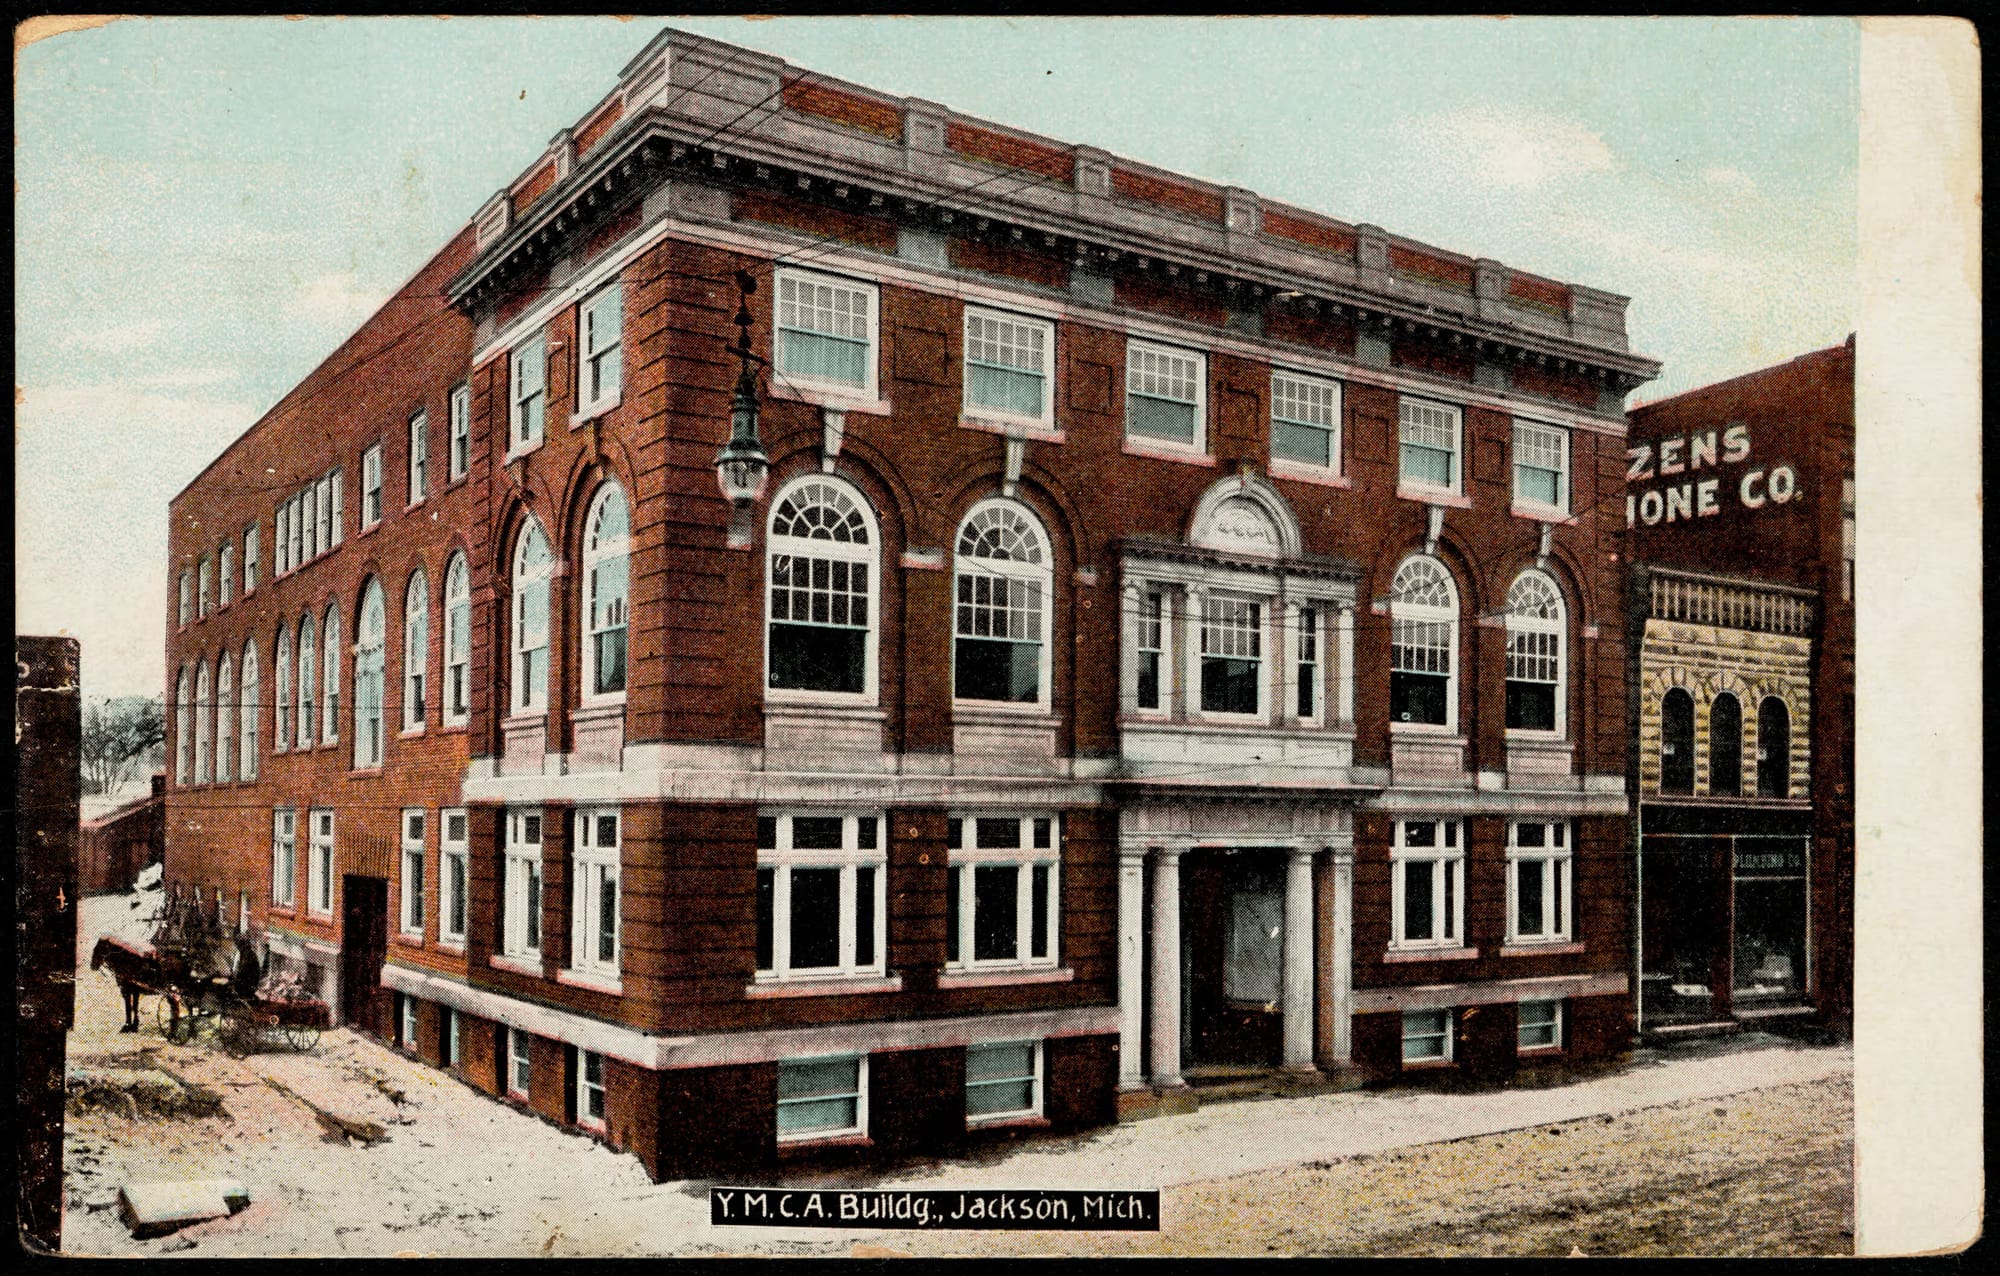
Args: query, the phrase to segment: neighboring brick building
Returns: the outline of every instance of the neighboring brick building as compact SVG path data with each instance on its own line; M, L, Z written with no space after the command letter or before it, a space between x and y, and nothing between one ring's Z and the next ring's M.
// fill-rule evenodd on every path
M837 1146L939 1150L1015 1127L1092 1125L1231 1063L1375 1076L1440 1067L1484 1074L1622 1049L1629 1037L1622 396L1658 369L1626 349L1622 297L1553 282L815 75L747 50L671 31L342 350L173 502L173 562L187 584L168 653L176 671L168 872L177 886L246 901L276 951L318 965L357 1019L483 1088L600 1134L665 1177L764 1164ZM278 753L260 706L256 778L215 783L217 696L267 705L281 677L296 716L299 670L277 643L320 652L313 741ZM739 300L758 354L769 487L748 517L731 517L714 465L730 425ZM261 538L257 589L205 606L203 558L234 544L238 587L251 526ZM430 450L422 504L403 505L413 412ZM258 694L245 696L240 669L256 643ZM271 557L305 528L319 551ZM278 502L312 491L309 519Z
M1627 505L1634 565L1632 600L1635 832L1640 858L1640 1013L1647 1030L1679 1031L1806 1014L1843 1033L1851 1026L1854 853L1853 796L1853 600L1854 346L1845 344L1633 410Z

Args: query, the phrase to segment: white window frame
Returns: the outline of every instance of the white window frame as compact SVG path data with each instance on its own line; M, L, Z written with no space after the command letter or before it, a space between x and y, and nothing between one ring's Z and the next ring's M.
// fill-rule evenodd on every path
M294 672L291 630L289 624L280 622L274 648L274 735L272 745L272 753L285 753L290 746L292 711L291 701Z
M1207 410L1206 353L1128 336L1124 391L1122 438L1127 446L1207 456ZM1168 402L1191 403L1193 414L1192 441L1186 442L1136 431L1132 427L1131 402L1134 396ZM1156 387L1162 373L1135 367L1146 359L1188 361L1193 369L1187 372L1167 371L1164 376L1191 378L1194 396L1191 401L1153 392L1134 390L1135 381Z
M1548 573L1531 569L1518 574L1508 591L1505 620L1506 632L1505 682L1534 682L1553 686L1553 727L1547 730L1507 726L1509 736L1555 739L1565 739L1567 722L1567 601L1558 581ZM1529 665L1552 660L1556 671L1553 679L1525 677ZM1552 643L1553 653L1530 649ZM1530 598L1529 590L1547 590L1540 598ZM1552 606L1554 616L1540 615ZM1502 713L1506 708L1503 689Z
M226 542L218 549L217 560L217 609L223 609L230 606L234 598L234 578L235 564L233 544Z
M231 783L234 774L231 764L232 754L236 739L236 703L234 661L230 652L225 649L216 660L214 746L214 778L217 783Z
M338 540L334 530L332 487L332 478L330 473L315 482L313 488L317 525L317 550L320 555L330 552Z
M465 477L469 471L470 449L470 388L468 383L460 383L451 390L448 402L448 483Z
M966 1047L966 1076L967 1126L974 1127L1032 1119L1043 1115L1045 1094L1045 1043L1041 1038L1028 1041L973 1042ZM1032 1073L1026 1077L987 1078L975 1081L971 1076L971 1056L978 1051L1024 1046L1031 1046ZM974 1115L970 1110L972 1090L984 1086L1017 1085L1024 1079L1031 1083L1031 1100L1027 1107Z
M1570 470L1571 432L1566 428L1545 422L1515 418L1510 445L1511 495L1514 506L1531 511L1544 511L1566 518L1571 504ZM1556 500L1552 503L1523 495L1521 482L1523 469L1550 470L1548 465L1526 465L1523 458L1542 459L1533 454L1554 452L1556 483Z
M335 744L338 740L338 721L340 708L341 668L341 627L338 604L329 604L323 618L321 645L322 650L320 726L320 739L322 744Z
M887 924L888 822L884 811L761 811L759 842L763 842L763 819L771 819L774 846L757 848L757 873L773 873L771 917L772 952L770 966L759 966L754 978L760 983L789 983L879 977L886 973ZM830 966L795 969L791 962L791 903L793 871L830 868L839 872L837 961ZM841 847L803 850L793 846L794 820L800 818L838 818L841 822ZM872 960L864 964L856 959L859 949L859 870L872 867ZM874 820L874 848L862 847L863 820Z
M869 1122L868 1102L869 1056L865 1054L853 1054L778 1060L780 1077L788 1065L811 1065L851 1059L855 1064L855 1089L793 1099L782 1098L782 1084L777 1102L780 1111L789 1104L799 1104L851 1097L855 1106L854 1124L845 1127L786 1132L774 1114L774 1124L778 1124L777 1141L781 1144L808 1143L842 1138L865 1137Z
M1130 618L1132 660L1125 671L1129 680L1128 707L1132 713L1165 718L1171 711L1173 700L1174 666L1173 662L1174 630L1174 606L1171 589L1159 582L1141 581L1126 595L1134 601ZM1155 656L1155 704L1140 704L1140 662L1147 653ZM1149 599L1158 599L1158 616L1149 616Z
M1039 517L1022 502L1004 498L990 498L977 502L967 513L954 536L952 655L953 700L956 705L1048 710L1052 693L1054 586L1053 544ZM963 699L957 695L958 651L960 641L1016 641L1011 632L1016 611L1016 586L1038 595L1034 641L1039 647L1036 696L1032 701ZM975 539L974 522L990 515L1017 517L1027 533L1035 538L1035 561L996 558L974 554L968 547L970 537ZM989 624L996 614L1006 622L1010 633L997 636L962 632L969 616L985 618ZM976 600L981 577L993 577L996 589L1004 588L1007 596L996 606L990 594L984 604ZM974 591L974 600L965 597L968 586Z
M408 506L420 505L425 499L428 491L428 417L426 409L419 409L408 419Z
M1399 400L1397 480L1399 489L1421 492L1439 493L1456 496L1465 490L1463 410L1460 406L1414 396L1402 396ZM1444 422L1418 419L1428 412L1448 414L1451 437L1449 460L1450 480L1442 485L1410 474L1403 449L1417 447L1432 451L1443 451L1432 443L1410 441L1411 430L1438 429Z
M291 500L287 498L276 505L274 513L274 577L282 578L291 570L290 539Z
M1398 625L1443 625L1446 640L1442 649L1445 665L1445 720L1442 724L1390 721L1391 732L1408 731L1453 733L1458 728L1460 599L1455 575L1441 559L1413 553L1400 563L1392 580L1390 609L1391 617L1391 675L1399 670L1397 648L1404 647L1433 651L1440 650L1432 643L1404 643L1397 641ZM1428 564L1437 568L1449 599L1448 605L1402 599L1400 595L1406 588L1406 572L1414 572L1419 564ZM1435 674L1435 670L1406 670L1410 672Z
M440 945L461 948L466 944L470 913L469 816L465 808L447 808L439 812L439 836L440 840L438 932ZM453 836L454 822L457 826L457 835Z
M179 577L178 614L178 625L183 628L193 621L193 590L192 569L184 567Z
M511 656L510 699L511 712L516 715L530 715L546 713L552 646L551 623L551 596L554 574L554 548L539 520L529 514L516 533L512 557L509 640ZM538 588L541 602L539 621L532 627L527 624L531 587ZM540 540L544 562L531 567L526 558L532 539ZM528 676L529 657L538 652L542 655L540 681ZM528 646L531 628L540 641Z
M419 566L412 573L406 585L402 662L402 732L406 735L422 734L426 726L429 640L429 601L427 575Z
M290 530L290 564L293 571L299 570L310 556L306 551L306 511L303 494L295 494L291 502Z
M1455 1054L1455 1011L1451 1008L1435 1008L1431 1009L1404 1011L1401 1019L1402 1035L1401 1059L1404 1064L1419 1063L1448 1063L1453 1061ZM1439 1042L1437 1053L1411 1054L1412 1041L1427 1041L1435 1039ZM1426 1028L1433 1020L1442 1026L1436 1031L1412 1033L1412 1019L1426 1020Z
M587 705L612 705L624 703L630 682L631 590L631 506L619 483L605 482L593 498L586 516L583 561L579 582L582 590L580 634L581 638L582 702ZM610 691L596 691L598 676L597 643L599 636L623 630L626 644L624 679L619 687ZM597 569L621 558L625 561L624 596L611 605L600 623L597 589ZM602 537L598 528L614 498L624 506L625 531Z
M765 699L872 706L878 702L878 654L883 598L883 581L880 526L873 509L859 490L832 476L814 473L788 483L772 501L767 525L766 582L764 592L764 619ZM857 692L803 688L772 687L771 643L774 603L779 587L775 562L782 556L861 565L868 573L862 688ZM841 541L797 536L776 531L778 518L799 492L816 484L850 503L858 515L865 542Z
M813 390L843 399L873 402L879 398L881 343L879 316L879 286L874 282L848 277L781 267L773 275L773 372L779 381L797 389ZM827 339L854 341L851 335L827 332L786 321L787 309L797 316L797 290L803 288L824 288L843 290L865 299L865 315L867 334L863 383L859 385L792 369L785 364L785 334L792 331Z
M272 877L271 901L274 906L288 909L295 908L297 864L297 809L290 807L275 807L273 811Z
M399 919L400 933L407 937L422 939L425 927L425 876L427 821L425 810L407 807L401 813L401 849L399 887Z
M546 835L541 808L508 808L506 812L503 855L503 911L502 944L503 956L522 961L540 962L542 952L542 913L543 845ZM532 842L526 839L531 830L535 836Z
M242 594L247 597L254 592L258 582L260 526L254 522L246 526L243 535L244 539L243 560L243 581Z
M574 1099L577 1124L583 1128L601 1131L605 1129L608 1118L608 1067L605 1055L579 1047L572 1047L575 1053L575 1090ZM602 1113L593 1117L589 1112L590 1100L594 1092ZM593 1084L588 1078L594 1061L598 1080Z
M337 546L341 544L344 536L342 495L344 467L336 467L327 476L329 519L330 546Z
M577 973L617 983L622 970L622 896L620 863L623 841L621 811L615 807L576 808L571 843L571 969ZM613 910L610 934L611 954L608 960L600 956L604 932L602 926L602 892L608 887L613 896ZM611 824L611 844L605 845L601 837L606 819Z
M578 310L577 412L579 416L591 416L618 406L622 400L623 321L622 282L614 280L580 303Z
M405 1051L413 1053L417 1051L417 1032L418 1020L416 999L407 992L398 995L399 1025L399 1047Z
M440 1008L444 1019L444 1030L442 1037L443 1057L440 1063L447 1069L455 1069L461 1066L463 1061L461 1025L461 1012L455 1007L447 1005Z
M1517 1053L1559 1053L1564 1047L1565 1020L1564 1001L1560 999L1537 999L1517 1002ZM1547 1006L1553 1011L1550 1022L1531 1026L1537 1031L1547 1028L1551 1035L1552 1040L1531 1042L1526 1039L1531 1027L1525 1018L1529 1006Z
M963 315L962 330L964 374L962 380L962 415L969 419L1004 425L1016 424L1043 431L1054 431L1056 328L1049 320L968 304ZM1033 375L1040 378L1040 406L1035 414L1023 414L1004 408L977 403L973 396L973 369L981 366L1020 375ZM1008 340L1003 326L996 332L975 333L976 325L1010 326L1040 336L1040 368L1032 368L995 359L974 359L975 343L1020 351L1025 356L1033 351L1018 340Z
M197 591L197 619L205 619L212 609L212 594L213 564L210 556L204 555L199 561L197 571L198 584Z
M1245 722L1265 721L1269 717L1272 675L1271 618L1274 600L1268 596L1239 594L1231 591L1204 591L1200 597L1202 612L1199 621L1196 685L1190 688L1190 698L1197 715L1205 719ZM1203 687L1206 663L1212 657L1219 660L1254 660L1257 667L1257 705L1248 713L1206 708ZM1256 654L1249 656L1222 650L1211 651L1211 633L1220 636L1249 634ZM1254 621L1248 628L1238 625L1219 626L1215 616L1216 609L1254 608Z
M517 1027L507 1026L505 1092L509 1097L527 1100L530 1095L533 1071L532 1064L533 1055L531 1034Z
M1271 466L1274 472L1292 469L1318 477L1340 477L1342 473L1343 419L1343 387L1339 381L1323 376L1281 367L1272 367L1270 391ZM1277 449L1279 424L1320 431L1327 436L1328 461L1324 464L1281 455ZM1323 407L1331 422L1311 419L1311 415L1320 415ZM1288 404L1304 404L1305 410L1285 410ZM1331 403L1316 403L1312 400L1328 397Z
M454 552L447 565L445 599L444 684L441 689L443 723L446 727L465 725L469 720L471 687L470 682L470 606L469 565L463 552Z
M362 593L355 647L353 678L354 746L353 764L356 770L378 768L383 762L385 726L386 658L386 608L379 577L370 577Z
M300 750L311 749L319 733L318 707L320 690L318 661L320 653L317 622L309 611L298 622L295 646L298 654L298 697L296 709L296 733L293 744Z
M262 680L257 657L256 639L252 637L246 641L239 673L241 692L239 707L240 738L237 761L237 775L243 781L255 780L258 774L258 733L262 704Z
M364 451L362 459L362 480L363 486L362 527L366 528L378 525L383 519L382 464L383 457L381 443L372 444Z
M1319 725L1325 720L1327 692L1326 682L1328 622L1329 604L1319 599L1309 597L1290 606L1291 634L1290 654L1292 678L1286 710L1289 717L1301 725ZM1299 713L1299 696L1303 688L1310 688L1311 711Z
M511 349L508 358L509 394L509 459L539 446L547 432L547 347L546 330L537 332Z
M1061 919L1063 820L1059 812L1046 812L968 809L949 813L946 848L947 868L952 877L946 900L956 894L957 916L947 916L947 958L944 969L951 972L1051 969L1058 967L1061 955ZM1011 957L981 959L975 956L978 867L1016 867L1015 952ZM1048 950L1039 956L1033 953L1033 880L1036 868L1048 870L1043 918ZM977 821L1017 821L1015 847L977 847ZM1047 821L1047 847L1035 846L1040 821Z
M195 761L193 782L198 785L211 783L213 778L213 707L214 687L210 668L205 658L198 661L194 698L195 740Z
M1571 942L1575 920L1575 902L1572 891L1573 827L1568 820L1508 820L1506 927L1507 942L1511 945L1561 944ZM1541 892L1541 919L1535 931L1521 930L1519 905L1522 877L1531 872L1539 875ZM1541 831L1542 846L1523 845L1523 826L1533 826Z
M1452 950L1467 947L1464 926L1467 849L1465 845L1466 825L1458 819L1408 819L1399 816L1392 821L1392 925L1390 951ZM1409 937L1409 911L1407 907L1408 866L1418 863L1433 864L1430 882L1432 935ZM1411 845L1409 840L1411 826L1429 826L1433 829L1431 846Z
M334 812L328 808L313 808L309 814L310 859L309 863L308 912L314 916L331 917L333 913L335 854L334 827Z

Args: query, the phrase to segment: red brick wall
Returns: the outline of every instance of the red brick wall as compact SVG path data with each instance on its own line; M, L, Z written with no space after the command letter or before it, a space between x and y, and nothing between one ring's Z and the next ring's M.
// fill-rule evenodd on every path
M946 125L946 145L948 149L967 158L1003 167L1024 169L1061 183L1070 184L1074 179L1074 158L1068 150L949 120Z
M757 221L893 252L898 240L896 224L892 219L845 212L761 191L739 190L732 193L732 216L739 220Z
M1027 249L989 245L978 240L955 238L949 241L949 260L953 267L1016 278L1046 287L1061 288L1068 286L1070 270L1067 261Z
M1353 259L1359 241L1352 231L1315 218L1294 215L1266 205L1262 212L1262 229L1266 235L1282 238L1337 257Z
M1474 286L1474 272L1471 265L1400 245L1388 246L1388 263L1392 271L1417 277L1426 282L1449 288L1471 291Z
M1221 194L1185 183L1126 168L1114 167L1111 172L1112 191L1118 196L1171 209L1202 220L1220 223L1224 216L1224 202Z
M782 88L783 103L788 109L830 120L854 128L900 140L902 132L902 113L895 106L817 82L811 76L796 76L785 79Z
M1520 273L1514 273L1509 277L1507 293L1510 302L1567 317L1572 299L1571 289L1559 283Z
M510 197L513 214L517 217L553 188L556 180L556 167L553 161L549 161L536 170Z
M578 157L584 156L600 142L623 117L624 111L623 99L614 98L605 108L575 132L573 140Z

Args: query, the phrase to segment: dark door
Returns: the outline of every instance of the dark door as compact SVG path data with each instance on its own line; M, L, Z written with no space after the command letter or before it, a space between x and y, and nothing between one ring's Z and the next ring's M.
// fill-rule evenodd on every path
M341 1010L344 1023L379 1037L388 1035L387 996L379 986L386 952L388 881L379 877L349 875L344 878L343 895Z
M1185 1042L1189 1065L1228 1064L1274 1067L1280 1062L1282 1044L1283 862L1278 852L1255 850L1195 851L1182 859L1182 940L1185 952Z

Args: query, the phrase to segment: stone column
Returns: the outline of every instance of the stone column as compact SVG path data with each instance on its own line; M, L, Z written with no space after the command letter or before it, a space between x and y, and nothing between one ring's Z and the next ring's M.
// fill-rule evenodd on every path
M1307 1070L1313 1067L1314 989L1313 944L1314 919L1312 866L1313 850L1296 846L1289 851L1284 904L1282 972L1282 1065L1288 1069Z
M1145 1086L1143 974L1145 952L1144 913L1144 850L1127 848L1121 851L1118 905L1119 933L1120 1089L1139 1089Z
M1183 671L1183 702L1179 709L1185 719L1197 719L1201 709L1202 629L1205 612L1205 594L1199 587L1190 586L1183 592L1184 608L1180 635L1180 664Z
M1177 847L1154 848L1153 901L1150 992L1152 1024L1149 1057L1151 1083L1156 1087L1178 1087L1185 1084L1181 1076L1181 948L1178 862L1183 850Z
M1332 974L1331 996L1327 1007L1331 1020L1332 1063L1339 1066L1350 1065L1352 1057L1352 1019L1354 1011L1353 978L1353 911L1354 849L1350 835L1345 842L1331 847L1333 887L1332 893L1333 943L1328 959Z

